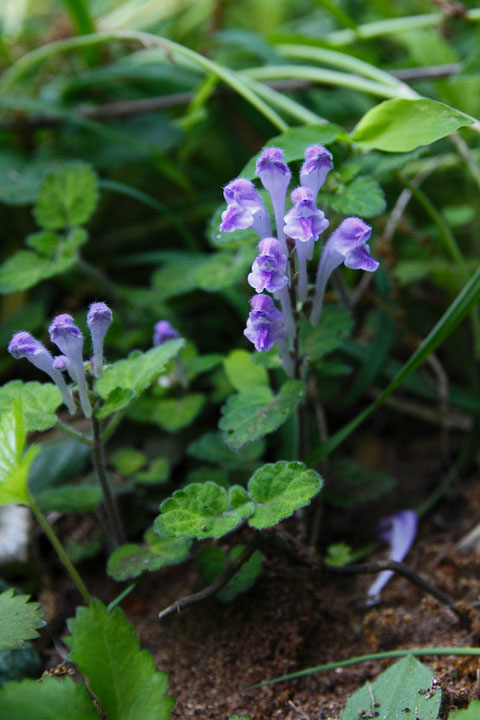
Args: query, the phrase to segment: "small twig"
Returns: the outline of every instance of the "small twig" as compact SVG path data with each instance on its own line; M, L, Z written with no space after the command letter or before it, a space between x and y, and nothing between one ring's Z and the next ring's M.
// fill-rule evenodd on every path
M391 570L403 576L413 584L434 597L440 602L450 608L457 616L463 626L469 629L471 625L469 617L462 612L457 608L455 599L443 591L432 585L407 565L403 563L391 560L374 562L351 565L343 567L325 566L329 571L339 574L368 573L377 573L386 570Z
M230 580L240 569L258 547L260 543L261 536L257 533L253 539L246 547L239 557L235 561L231 563L217 580L207 587L200 591L191 595L185 596L177 600L158 614L158 618L161 620L190 606L201 602L217 594Z
M304 711L299 708L290 700L288 700L288 703L293 710L304 720L310 720L310 718Z

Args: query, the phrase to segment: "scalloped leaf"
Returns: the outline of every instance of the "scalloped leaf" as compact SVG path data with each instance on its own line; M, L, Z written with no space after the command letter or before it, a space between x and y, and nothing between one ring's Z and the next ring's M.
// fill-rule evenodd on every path
M106 418L115 413L127 407L136 398L136 394L131 388L123 388L117 387L109 394L104 404L96 410L95 415L97 418L102 419Z
M33 213L37 222L41 227L49 229L58 229L83 224L88 221L94 210L98 199L97 184L97 177L92 167L84 162L71 162L60 167L47 175L40 186Z
M10 588L0 594L0 648L9 650L12 649L21 649L25 648L25 640L33 639L39 637L39 633L35 630L45 625L43 618L43 613L38 602L28 602L30 596L26 595L14 595L14 588Z
M142 545L132 544L125 545L115 550L109 558L106 572L119 582L137 577L147 571L154 572L166 566L183 562L189 555L191 544L191 539L169 538L162 538L155 534L153 529L148 529L144 536L146 542Z
M222 408L222 417L219 423L219 427L223 432L223 437L225 441L232 449L237 450L247 443L252 442L278 429L287 419L303 396L304 392L304 386L302 382L297 380L288 380L282 387L279 393L276 397L268 387L260 386L243 391L230 397Z
M316 471L307 468L305 464L297 461L280 461L276 463L266 464L257 470L248 483L248 491L251 498L256 504L255 510L249 519L249 524L258 529L270 527L293 514L296 510L308 504L311 500L323 488L323 481L321 477Z
M355 178L352 182L342 188L341 192L337 194L333 193L324 193L322 197L329 206L335 211L344 215L352 216L358 216L366 218L374 217L384 212L386 208L386 202L384 193L378 182L372 178L367 176L360 176Z
M236 391L241 391L260 386L269 386L269 380L267 371L262 367L253 362L253 353L250 353L245 350L239 349L231 352L223 362L224 368L228 378Z
M0 412L11 407L16 400L20 399L23 410L26 431L44 431L55 425L57 419L55 413L57 409L62 403L62 397L57 387L52 383L29 382L25 383L20 380L14 380L0 387Z
M153 657L145 650L140 650L139 641L134 628L126 619L122 610L117 606L110 614L106 607L98 600L94 599L89 607L78 608L75 618L69 621L69 627L72 634L65 640L71 651L69 656L88 680L88 686L100 703L102 709L110 720L139 720L139 711L143 720L168 720L174 699L166 695L168 680L166 673L156 671Z
M302 349L311 360L316 360L339 348L350 335L353 325L353 321L349 313L342 307L338 305L328 305L323 308L321 320L316 326L312 326L306 319L302 319L300 330L301 345Z
M144 353L137 351L133 351L128 358L117 361L105 369L102 376L96 383L96 390L104 399L108 399L111 393L117 388L133 391L136 395L142 393L163 370L167 362L177 355L185 341L180 338L168 341L162 345L152 348Z
M222 487L211 481L201 484L194 483L182 489L175 491L171 497L166 499L160 506L161 513L154 522L155 531L160 535L177 538L218 538L235 529L242 521L240 514L229 510L229 501L227 491Z
M20 682L7 682L0 691L0 716L9 720L57 720L64 717L68 707L68 720L101 720L84 685L75 683L72 678L67 676L61 679L49 677L39 681L27 679Z

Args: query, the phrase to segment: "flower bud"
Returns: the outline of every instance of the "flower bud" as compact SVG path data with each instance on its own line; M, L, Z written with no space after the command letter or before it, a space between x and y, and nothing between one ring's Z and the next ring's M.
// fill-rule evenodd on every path
M91 417L92 410L89 398L83 362L83 335L75 324L73 318L67 314L62 314L55 317L49 328L50 339L70 361L77 383L80 402L84 414L87 418Z
M104 302L97 302L90 305L87 317L87 324L89 328L92 340L93 352L93 364L94 374L97 378L101 377L103 368L103 348L105 335L112 322L112 313L109 307Z

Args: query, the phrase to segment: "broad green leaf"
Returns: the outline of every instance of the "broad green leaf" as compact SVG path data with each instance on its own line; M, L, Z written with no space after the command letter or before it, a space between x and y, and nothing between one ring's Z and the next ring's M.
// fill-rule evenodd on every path
M119 472L128 475L134 474L146 464L146 458L143 453L131 447L122 447L115 451L112 455L111 459L114 466Z
M154 522L154 528L162 536L181 538L195 538L202 539L210 537L215 538L221 537L239 525L242 517L237 513L228 510L229 505L227 491L213 482L207 482L203 484L195 483L174 492L172 496L164 501L160 507L161 513Z
M323 145L331 143L343 132L342 128L335 124L327 123L320 125L306 125L289 129L285 132L270 139L264 147L280 147L284 152L284 159L286 163L303 160L306 147L313 144L319 144ZM256 162L263 149L250 160L239 174L240 177L244 177L252 180L256 174Z
M144 391L163 370L167 362L177 354L184 344L184 339L175 339L153 348L144 353L137 351L133 351L128 358L117 361L105 369L102 376L96 383L97 392L105 399L109 398L110 394L117 388L127 389L139 394Z
M26 437L26 429L20 402L16 401L11 407L0 415L0 505L15 502L28 505L29 497L27 482L28 473L31 463L40 450L38 446L31 446L27 452L23 454Z
M153 657L145 650L140 651L139 641L134 628L126 619L122 610L118 606L110 613L100 601L94 599L89 607L78 608L75 618L69 621L71 635L65 640L71 651L69 657L86 677L89 687L96 697L109 720L139 720L139 711L143 720L168 720L174 699L165 695L168 685L168 679L166 673L156 671Z
M104 419L125 408L135 399L136 395L132 389L128 388L123 388L117 387L109 394L104 404L95 412L95 416L100 419Z
M29 475L29 488L34 496L46 489L66 484L76 477L83 474L91 458L91 447L72 437L68 437L52 442L42 442L41 451L32 464Z
M379 397L357 416L308 456L307 463L312 467L334 450L398 388L401 384L409 378L441 343L448 338L453 331L480 297L480 267L470 279L463 289L438 322L407 362L399 368L392 380Z
M252 587L261 571L263 558L260 551L256 550L226 585L215 595L219 600L226 603L233 601L238 595L247 591ZM221 548L214 546L200 549L196 556L197 566L201 577L205 585L210 585L224 572L227 566L227 556ZM228 558L229 563L234 562L245 549L244 544L233 548L230 552Z
M256 505L254 512L249 519L249 524L258 529L270 527L293 514L296 510L308 504L315 495L322 489L323 481L320 475L315 471L308 469L304 463L293 461L278 461L280 462L266 464L257 470L248 483L248 493Z
M0 717L10 720L58 720L65 717L67 707L69 720L100 720L100 717L84 685L75 683L69 676L62 679L47 677L42 680L23 680L19 682L7 682L0 691Z
M364 148L382 150L388 152L409 152L422 145L428 145L450 134L461 127L471 125L475 122L464 114L445 104L436 101L425 99L391 99L383 102L373 108L366 113L354 129L351 136L352 140Z
M244 244L235 252L217 252L207 257L193 271L193 278L195 283L195 287L203 290L207 292L216 292L233 286L240 282L246 275L252 264L257 254L257 249Z
M33 602L28 602L30 596L26 595L14 595L14 590L11 588L0 594L0 649L16 649L25 648L25 640L32 639L38 637L39 635L36 629L44 625L43 616L39 603Z
M53 231L46 230L31 234L25 238L25 242L29 247L35 250L42 255L49 257L53 257L57 251L62 239Z
M252 361L252 354L244 350L233 350L224 361L224 368L229 379L235 390L240 391L259 386L269 386L269 381L268 374L266 370Z
M386 208L386 203L383 191L377 181L369 177L363 176L359 176L343 188L338 194L330 193L324 193L322 197L329 206L335 211L344 215L366 217L364 218L374 217L384 212Z
M303 382L296 380L288 380L282 387L279 393L276 397L268 387L260 386L243 391L230 397L222 408L222 417L219 423L219 427L223 432L224 441L233 449L237 450L247 443L254 441L279 428L287 419L303 396L304 390Z
M0 267L0 293L6 294L17 291L24 290L34 286L43 280L56 275L72 267L76 261L76 257L69 248L62 248L61 252L54 259L30 250L21 250L3 263Z
M42 510L47 511L56 511L62 513L83 513L88 512L98 507L102 502L102 494L101 489L96 485L83 484L79 485L68 485L46 489L35 495L35 500Z
M147 571L154 572L166 566L181 563L188 557L192 540L176 538L161 538L151 529L146 532L144 537L145 541L144 545L132 544L124 545L113 552L108 561L107 572L116 580L120 582L136 577Z
M320 322L316 326L312 326L307 320L302 318L300 329L301 348L311 360L316 360L333 351L342 346L343 342L349 337L353 326L353 321L349 313L342 307L338 305L328 305L323 308Z
M436 720L440 708L441 698L441 689L430 689L434 677L432 672L412 656L407 656L390 667L385 671L372 683L367 682L363 687L351 696L339 720L359 720L359 715L358 711L360 707L367 713L390 720L404 720L406 716L410 714L418 720Z
M325 564L334 567L342 567L352 562L353 558L352 550L351 546L343 542L330 544L327 549L327 553L324 559Z
M478 720L480 717L480 700L472 700L469 705L468 708L451 712L448 717L448 720Z
M29 382L25 383L20 380L13 380L0 388L0 412L12 407L15 402L19 400L22 406L26 431L44 431L55 425L57 420L55 412L62 402L62 397L57 387L52 383Z
M210 432L205 434L188 446L188 453L195 458L217 464L227 470L231 470L252 469L252 467L265 451L265 442L262 438L252 443L242 450L241 455L231 450L226 444L220 432Z
M205 403L205 395L198 393L190 393L177 398L170 398L156 401L153 410L151 420L168 432L175 432L190 425L195 419L201 411Z
M86 223L94 211L97 201L97 179L94 170L84 162L73 162L64 165L47 175L40 186L34 209L34 215L37 222L40 226L49 229L58 229Z
M6 681L17 680L21 680L27 677L40 677L43 667L37 652L33 648L31 643L27 640L25 649L4 650L0 650L0 689Z

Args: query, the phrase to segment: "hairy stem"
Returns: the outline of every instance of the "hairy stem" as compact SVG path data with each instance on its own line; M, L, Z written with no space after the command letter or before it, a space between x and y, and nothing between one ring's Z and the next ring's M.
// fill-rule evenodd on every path
M93 450L93 459L96 473L102 489L109 530L114 548L118 547L125 542L123 527L115 497L112 492L106 471L105 466L104 454L99 421L93 413L91 420L92 420L93 437L94 441Z

